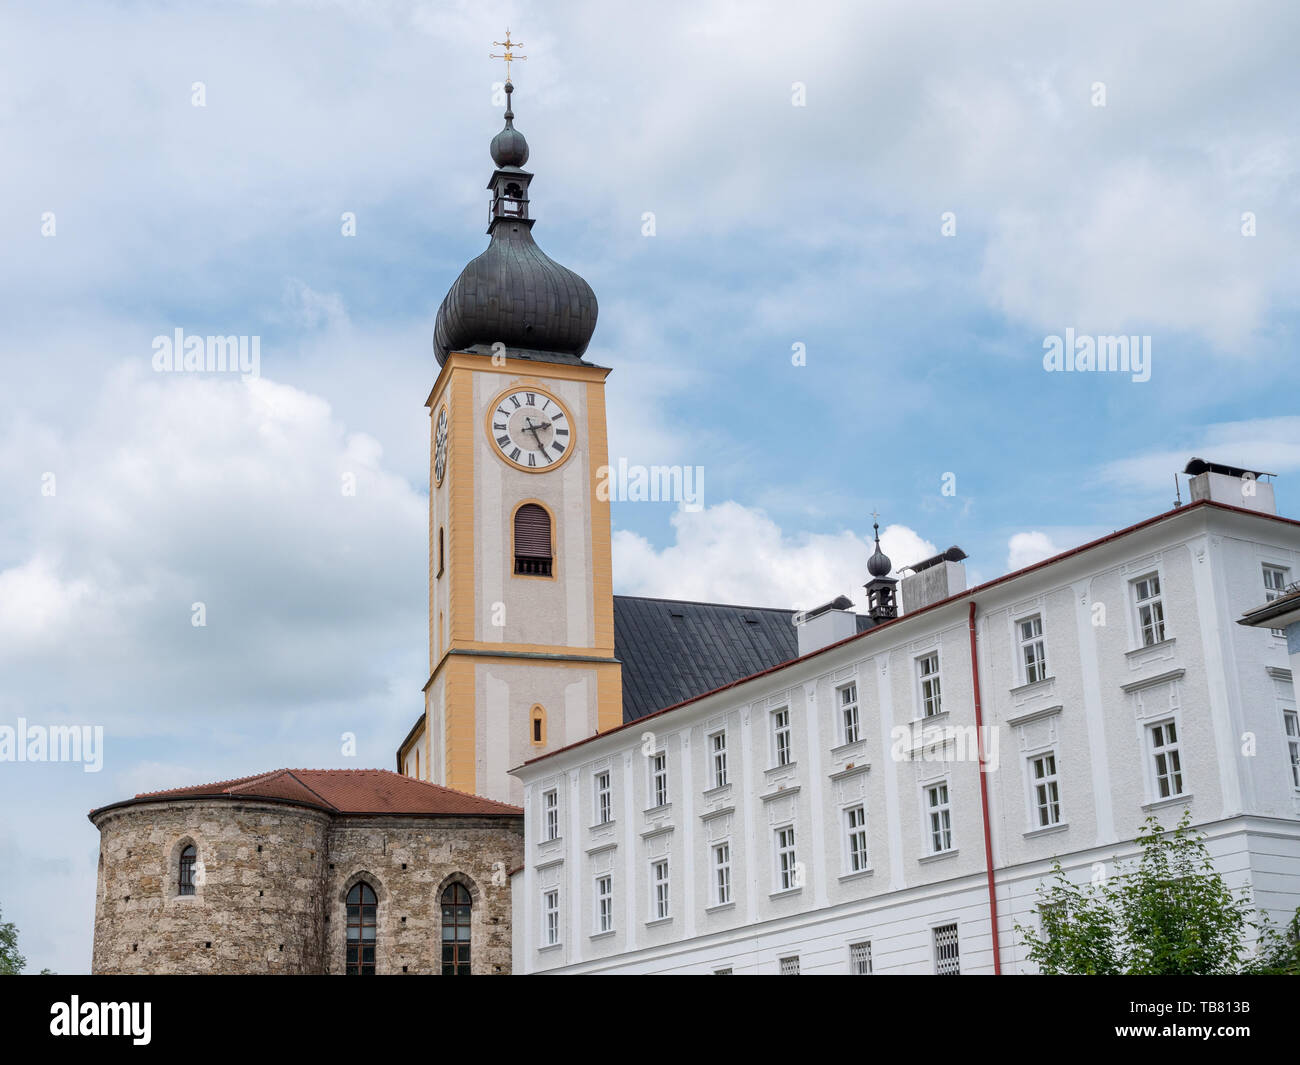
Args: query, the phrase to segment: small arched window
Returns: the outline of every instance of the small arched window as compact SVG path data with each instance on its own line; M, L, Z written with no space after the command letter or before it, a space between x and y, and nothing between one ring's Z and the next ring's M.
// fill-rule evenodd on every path
M197 857L197 851L194 844L187 844L181 850L179 859L178 880L178 893L183 896L195 895L194 871Z
M452 883L444 890L441 900L442 924L442 975L470 975L471 920L472 902L470 894L466 887L459 883Z
M550 514L541 506L534 503L525 503L516 510L514 518L514 535L515 575L552 576L552 534Z
M373 888L362 880L351 888L346 899L347 936L346 975L375 975L375 953L377 937L377 899Z
M530 742L535 746L544 746L546 742L546 721L545 710L539 705L535 705L532 709L530 717Z
M445 562L444 529L440 526L438 530L437 549L437 561L436 576L440 577L444 573Z

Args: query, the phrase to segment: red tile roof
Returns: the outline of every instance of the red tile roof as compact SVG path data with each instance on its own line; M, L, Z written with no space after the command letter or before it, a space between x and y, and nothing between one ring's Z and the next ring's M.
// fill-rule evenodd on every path
M111 807L158 801L223 798L258 798L296 803L343 815L490 816L523 816L522 808L420 780L387 770L372 769L294 770L282 769L263 774L183 788L143 793ZM91 812L92 817L109 806Z

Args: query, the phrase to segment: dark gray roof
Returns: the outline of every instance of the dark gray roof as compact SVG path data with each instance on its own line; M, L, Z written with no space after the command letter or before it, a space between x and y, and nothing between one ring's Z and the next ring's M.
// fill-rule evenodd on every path
M615 595L614 599L615 655L622 662L623 718L625 723L789 661L798 655L797 632L792 622L796 611ZM858 616L858 632L870 627L870 618Z
M504 221L494 226L489 247L465 267L442 302L436 318L434 345L439 364L444 362L449 352L468 350L477 345L503 344L509 349L527 349L580 357L586 349L595 328L598 304L591 288L582 277L548 257L533 240L528 221Z

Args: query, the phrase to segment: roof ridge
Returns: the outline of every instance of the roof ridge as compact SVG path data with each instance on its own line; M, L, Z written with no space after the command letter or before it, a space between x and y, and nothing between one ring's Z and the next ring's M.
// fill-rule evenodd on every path
M715 607L725 609L763 611L794 614L798 612L796 608L755 606L740 604L722 603L653 596L636 596L620 594L615 594L613 599L632 599L647 602L674 603L684 605Z
M336 805L326 799L296 774L304 771L287 770L283 771L297 783L320 801L326 807L337 812L339 809Z
M289 771L282 768L253 775L210 782L201 784L159 789L154 791L137 793L134 798L143 798L169 794L181 791L195 791L205 788L216 788L223 792L228 792L233 785L248 785Z

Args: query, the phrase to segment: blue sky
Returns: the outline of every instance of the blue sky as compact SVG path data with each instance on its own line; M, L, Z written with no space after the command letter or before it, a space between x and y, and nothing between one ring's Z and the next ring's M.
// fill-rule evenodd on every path
M319 3L8 5L0 15L0 232L0 492L0 722L103 724L106 766L0 764L0 903L33 967L88 968L97 837L84 812L136 792L289 766L386 766L417 713L426 674L425 517L432 317L459 269L485 246L489 140L502 124L491 45L509 23L529 58L515 68L517 126L529 137L537 242L592 283L602 310L588 358L609 366L611 453L634 463L704 467L704 510L631 502L614 506L616 585L619 591L799 607L861 590L871 510L879 510L896 565L956 542L969 553L972 580L987 579L1169 507L1175 473L1193 453L1278 472L1279 509L1295 516L1300 455L1296 348L1300 149L1294 127L1300 11L1285 3L1093 3L1065 13L1038 3L670 3L643 10L606 4ZM262 379L255 384L151 372L152 339L175 330L262 337ZM1152 378L1044 373L1043 339L1066 332L1151 336ZM341 473L358 475L357 497L340 496ZM190 625L192 602L207 604L208 626ZM356 212L357 236L340 235L344 211ZM356 758L340 753L343 732L357 734Z

